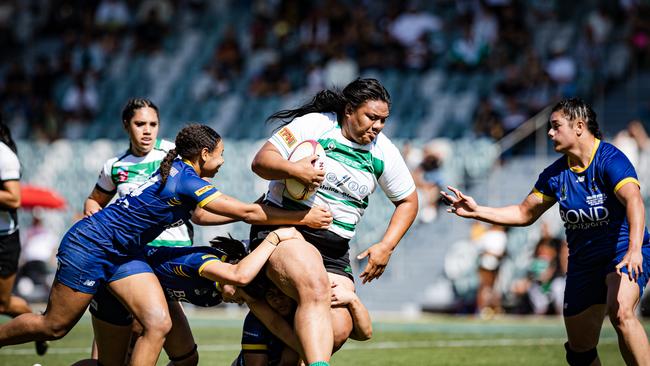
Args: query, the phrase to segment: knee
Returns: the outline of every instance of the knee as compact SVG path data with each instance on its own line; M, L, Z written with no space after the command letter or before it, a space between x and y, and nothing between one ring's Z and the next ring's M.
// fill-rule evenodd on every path
M628 322L636 320L635 313L634 315L633 307L629 306L624 306L620 305L613 309L609 313L609 317L611 322L614 327L618 328L627 324Z
M157 311L150 311L139 319L143 329L144 333L154 334L158 334L164 337L170 331L172 326L172 322L169 314L166 309L157 309Z
M72 324L68 324L63 322L49 321L46 318L45 336L47 340L57 340L62 338L69 332L72 327Z
M296 286L297 288L301 303L310 302L324 302L326 301L329 306L330 296L330 284L327 275L325 274L321 276L308 276L301 279L300 283Z
M570 347L568 341L563 345L565 346L567 363L571 366L588 366L592 364L598 357L597 349L595 347L590 349L583 352L579 352L573 351Z

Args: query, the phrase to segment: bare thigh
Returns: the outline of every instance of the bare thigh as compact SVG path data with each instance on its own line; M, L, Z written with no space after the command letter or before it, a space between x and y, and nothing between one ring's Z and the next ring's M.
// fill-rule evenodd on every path
M572 350L576 352L585 352L597 346L603 321L606 313L606 305L602 304L597 304L591 306L582 312L573 316L565 317L564 320L567 332L569 344Z
M300 295L298 289L302 288L309 290L312 283L323 280L327 281L327 275L319 252L314 246L302 240L292 240L281 243L271 256L266 267L266 274L283 292L297 301L300 301Z
M131 341L132 329L132 325L115 325L92 316L92 322L99 361L101 365L109 366L116 365L124 365L126 357Z

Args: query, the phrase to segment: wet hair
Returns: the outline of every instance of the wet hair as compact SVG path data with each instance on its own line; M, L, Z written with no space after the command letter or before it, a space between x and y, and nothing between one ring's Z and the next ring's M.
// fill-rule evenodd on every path
M602 139L602 134L599 127L596 114L591 107L591 106L579 98L570 98L562 100L555 105L550 113L561 111L568 120L572 122L579 119L583 120L587 125L588 130L598 139Z
M214 130L208 126L200 124L190 124L183 128L177 135L175 141L175 148L170 150L163 159L160 166L160 173L162 180L161 189L165 184L167 179L173 162L178 154L185 159L192 160L198 156L204 147L211 152L216 148L221 140L221 136Z
M349 83L341 92L337 89L331 90L329 89L323 90L316 94L311 101L295 109L290 109L278 111L267 118L267 122L271 122L276 120L281 121L280 127L287 124L296 118L310 113L319 112L336 112L340 124L344 115L346 106L350 106L354 111L364 103L373 100L386 102L390 106L391 101L389 93L378 80L370 78L363 79L359 78Z
M17 154L17 150L16 145L11 135L11 132L8 126L1 120L0 121L0 142L4 143L6 145L16 154Z
M136 110L143 108L151 108L155 111L157 116L159 117L159 113L158 108L151 100L143 98L130 98L127 102L123 108L122 113L122 122L125 127L128 125L131 119L134 115Z

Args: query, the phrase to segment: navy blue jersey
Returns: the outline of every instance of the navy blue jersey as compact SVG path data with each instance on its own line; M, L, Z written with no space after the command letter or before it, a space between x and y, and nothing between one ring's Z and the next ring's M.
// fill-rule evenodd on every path
M612 145L596 139L594 150L589 164L586 169L570 168L568 157L564 156L545 169L540 175L533 191L543 199L559 202L560 215L564 223L571 258L584 264L600 262L616 255L616 251L629 247L629 228L625 207L617 198L615 194L624 184L631 182L639 185L636 173L632 165L623 153ZM649 245L649 236L646 228L643 245Z
M140 253L146 244L154 240L160 233L169 228L181 225L190 218L192 210L197 206L202 207L220 195L216 188L206 181L200 178L190 164L177 159L173 163L166 183L162 191L159 171L135 190L85 220L92 220L95 230L85 232L86 237L95 242L102 244L110 251L116 254Z
M201 276L202 269L211 261L220 261L222 253L213 247L202 246L200 247L148 247L146 253L146 259L161 284L167 299L187 302L199 306L206 307L215 306L222 302L221 292L217 288L217 283Z
M266 354L268 358L268 365L273 366L278 365L281 360L283 350L285 346L281 340L272 334L256 316L250 311L244 321L242 336L242 349L237 360L236 366L245 366L243 353L259 353Z

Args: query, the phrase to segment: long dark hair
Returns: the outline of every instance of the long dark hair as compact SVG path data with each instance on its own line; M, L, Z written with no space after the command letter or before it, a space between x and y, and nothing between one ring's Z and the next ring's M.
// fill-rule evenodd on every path
M0 121L0 142L4 143L6 145L16 154L17 154L17 148L15 143L11 135L11 132L8 126L1 120Z
M144 98L130 98L127 102L123 108L122 113L122 122L125 127L128 126L131 119L134 115L136 110L147 107L154 109L159 118L159 112L158 108L151 100Z
M161 189L165 184L167 179L174 159L179 155L184 159L192 160L200 154L203 148L205 148L212 152L217 146L221 140L221 136L218 133L208 126L200 124L190 124L183 128L177 135L175 141L175 148L168 152L161 163L160 168L160 173L162 180Z
M579 98L570 98L562 100L555 105L550 113L561 111L569 121L573 122L578 119L583 120L587 125L588 130L598 139L602 139L602 135L597 120L597 116L589 104L588 104Z
M362 79L358 78L347 85L342 91L326 89L316 94L311 101L295 109L290 109L278 111L267 118L267 122L280 121L280 127L286 125L294 119L309 113L320 112L336 112L338 119L340 125L347 106L355 110L364 103L372 100L383 101L387 103L389 107L391 102L389 93L378 80L370 78Z

